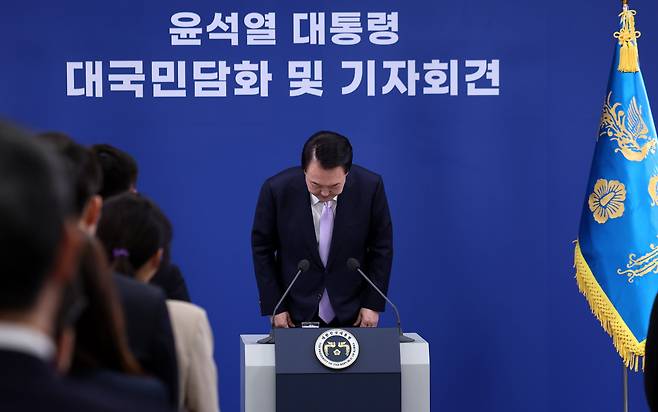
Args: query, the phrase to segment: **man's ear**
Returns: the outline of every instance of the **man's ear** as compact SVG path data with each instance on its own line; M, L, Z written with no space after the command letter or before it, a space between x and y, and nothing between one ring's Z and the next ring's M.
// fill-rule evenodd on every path
M94 195L88 201L82 215L81 220L82 225L84 230L91 234L95 234L95 230L100 219L102 210L103 202L102 197L98 195Z
M80 252L83 240L83 234L74 222L68 220L63 224L62 232L53 263L50 272L50 278L57 283L66 284L74 277L77 272Z

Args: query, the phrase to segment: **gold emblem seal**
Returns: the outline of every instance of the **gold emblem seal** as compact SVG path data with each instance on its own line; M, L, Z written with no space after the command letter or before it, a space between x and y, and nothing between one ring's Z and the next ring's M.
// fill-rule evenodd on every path
M343 369L348 367L355 362L359 354L359 345L357 339L350 332L340 329L332 329L324 332L316 339L315 350L316 356L321 363L325 366L332 369Z

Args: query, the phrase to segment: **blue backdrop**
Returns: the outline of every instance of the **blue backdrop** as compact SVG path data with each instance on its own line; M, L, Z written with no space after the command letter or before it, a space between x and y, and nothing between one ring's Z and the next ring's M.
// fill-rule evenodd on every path
M161 205L175 224L174 260L183 268L194 301L207 309L215 334L222 410L235 412L239 407L239 333L265 333L268 321L260 317L250 252L250 229L258 190L264 178L298 162L302 143L313 131L332 129L351 137L357 163L383 174L394 224L395 254L390 291L401 310L406 331L417 331L431 343L433 411L593 411L621 409L621 360L576 288L572 254L610 66L619 5L616 1L543 2L474 0L421 2L365 1L271 2L152 1L142 3L122 0L109 3L28 1L4 3L0 39L0 114L37 130L62 130L84 143L108 142L132 153L140 163L139 189ZM245 27L240 21L240 44L232 48L227 41L209 40L204 30L201 46L172 46L169 32L172 14L183 11L198 13L205 28L215 12L229 13L276 12L276 46L247 46ZM225 60L230 66L245 60L268 61L272 76L267 97L233 95L234 73L230 72L227 98L194 98L192 61ZM369 12L399 12L399 42L388 46L370 44L365 22L360 44L342 47L331 43L331 13L348 11ZM650 100L658 95L658 31L655 24L658 3L636 1L641 61ZM187 62L187 98L153 98L151 66L152 61L183 61ZM67 96L67 62L102 61L103 97ZM323 61L323 96L289 96L288 61ZM425 72L421 65L434 59L459 62L458 96L423 94ZM499 59L499 96L468 96L465 61ZM136 60L144 63L144 98L109 89L110 60ZM389 73L381 66L384 60L414 60L420 75L415 96L381 92ZM326 45L292 44L292 13L326 12ZM365 80L356 92L341 96L341 88L352 81L351 71L341 68L341 61L376 61L376 96L367 96ZM631 373L631 411L646 411L640 374ZM84 70L76 70L74 78L77 89L85 85ZM389 310L382 323L393 324ZM406 70L399 71L406 84Z

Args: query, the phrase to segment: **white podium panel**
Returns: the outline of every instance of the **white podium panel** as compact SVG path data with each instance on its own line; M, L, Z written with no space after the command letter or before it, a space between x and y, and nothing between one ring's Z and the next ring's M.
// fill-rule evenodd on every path
M268 335L241 335L241 412L275 412L275 344L258 344L257 341ZM412 337L414 342L400 344L401 369L401 392L402 412L430 412L430 372L429 343L417 334L413 333L406 333L405 335Z

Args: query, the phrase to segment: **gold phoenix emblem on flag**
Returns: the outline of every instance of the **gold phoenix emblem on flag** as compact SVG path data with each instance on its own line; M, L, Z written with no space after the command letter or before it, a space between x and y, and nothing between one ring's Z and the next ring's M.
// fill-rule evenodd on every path
M593 191L588 198L588 202L590 210L593 214L594 220L601 224L605 223L610 219L621 217L624 212L624 202L626 198L626 192L625 185L619 181L615 180L598 179L594 187Z
M600 136L606 135L611 138L611 141L616 141L619 147L615 149L615 152L621 152L627 160L634 161L641 161L645 159L649 153L655 153L657 141L656 138L649 135L649 130L642 116L642 108L633 97L626 111L622 110L621 103L616 103L612 106L610 102L612 91L608 95L602 114L600 128Z

